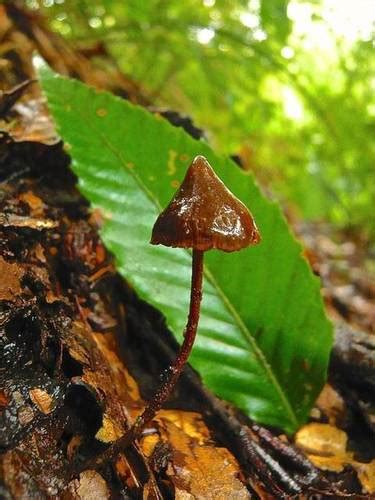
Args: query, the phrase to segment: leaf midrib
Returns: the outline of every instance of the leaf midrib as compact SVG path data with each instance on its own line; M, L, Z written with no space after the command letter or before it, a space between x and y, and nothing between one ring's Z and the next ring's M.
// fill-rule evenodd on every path
M204 274L217 292L227 310L231 314L240 330L245 340L258 359L271 383L275 388L292 424L296 427L298 425L298 421L282 387L263 353L257 344L249 329L243 321L239 313L231 301L216 281L207 264L204 264ZM112 145L102 133L95 128L85 115L78 111L81 117L88 127L97 135L103 143L118 159L120 163L125 169L135 180L146 195L160 212L162 208L158 199L135 172L127 166L126 162L120 151ZM126 104L117 98L121 104L126 106Z

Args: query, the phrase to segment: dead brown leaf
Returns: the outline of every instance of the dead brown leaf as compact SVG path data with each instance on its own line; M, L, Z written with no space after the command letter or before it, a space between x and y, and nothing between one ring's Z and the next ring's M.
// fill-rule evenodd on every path
M51 413L54 408L54 402L52 397L45 391L39 388L34 388L29 391L30 398L32 401L38 408L42 413L47 414Z
M356 462L352 463L353 467L357 470L358 477L365 491L371 494L375 494L375 460L373 460L367 464Z
M97 472L93 470L88 470L81 473L78 479L72 481L69 485L69 490L72 495L74 499L85 500L106 500L110 498L110 492L106 482L101 475Z
M168 442L172 450L172 457L167 469L167 474L175 487L177 497L182 498L191 498L209 500L246 499L250 498L247 488L239 479L240 471L239 465L227 449L215 446L210 440L208 430L199 415L193 412L162 410L157 417L161 437ZM147 452L150 453L149 436L146 446Z
M14 263L10 263L6 261L0 256L0 276L7 276L7 280L0 280L0 300L4 300L13 301L20 294L22 289L21 286L20 281L24 274L24 271L21 267Z
M297 446L303 449L307 453L323 456L336 456L345 453L347 441L347 436L345 432L329 424L311 423L302 427L297 433L295 439Z
M358 477L364 491L370 494L375 493L375 460L369 463L363 463L354 459L354 454L347 449L348 438L345 432L329 424L310 423L302 427L297 433L295 437L296 445L304 450L311 461L319 469L338 473L343 471L346 466L350 465L357 471Z
M116 424L116 422L109 418L108 414L104 414L103 417L102 427L98 430L95 436L97 439L105 443L109 443L114 441L121 437L124 433L123 429Z

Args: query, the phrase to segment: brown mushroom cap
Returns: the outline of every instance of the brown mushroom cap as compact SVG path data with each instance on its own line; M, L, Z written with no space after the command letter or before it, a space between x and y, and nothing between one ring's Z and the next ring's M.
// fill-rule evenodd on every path
M192 248L198 250L205 251L211 249L218 249L228 252L239 250L260 241L260 236L254 220L246 206L233 195L216 175L209 163L203 156L197 156L192 162L180 187L167 207L159 216L155 223L152 234L151 243L174 247Z

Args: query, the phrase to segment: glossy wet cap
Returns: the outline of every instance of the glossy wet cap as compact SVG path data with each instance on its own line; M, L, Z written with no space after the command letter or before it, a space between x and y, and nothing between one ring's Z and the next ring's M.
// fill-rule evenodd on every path
M197 156L192 162L180 187L167 207L159 216L155 223L152 234L151 243L174 247L191 248L204 251L211 249L218 249L228 252L239 250L260 241L260 236L254 220L246 206L233 195L216 175L209 163L203 156Z

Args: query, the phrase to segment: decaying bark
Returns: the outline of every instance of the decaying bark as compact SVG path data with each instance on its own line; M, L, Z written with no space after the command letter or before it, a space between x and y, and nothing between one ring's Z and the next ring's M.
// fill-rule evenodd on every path
M115 461L95 470L81 470L83 464L124 433L144 405L141 395L146 399L152 394L160 376L175 356L176 345L159 313L138 299L116 272L113 261L98 236L100 214L92 212L75 187L76 179L69 169L69 158L57 140L39 98L34 95L25 99L11 128L3 120L0 144L0 498L209 498L224 499L296 497L318 495L325 497L353 496L358 498L370 490L371 467L347 454L339 472L319 470L319 461L301 436L299 443L311 456L311 461L283 436L255 424L207 391L193 370L187 369L172 399L145 431L141 440L120 454ZM10 66L8 82L17 83L25 77L32 77L30 58L35 46L58 69L68 74L82 67L81 79L96 78L90 61L65 46L63 41L48 31L41 23L9 2L0 9L0 31L3 43L8 43L5 59ZM355 401L344 415L346 429L355 429L359 422L365 422L364 433L371 432L371 419L366 419L366 407L359 416L361 402L372 403L365 393L359 399L353 396L355 387L349 392ZM343 414L321 399L311 425L335 425ZM337 349L334 366L355 366L348 354L345 358ZM139 93L139 89L127 83L126 95ZM367 462L372 458L369 444ZM332 377L339 387L343 382Z

